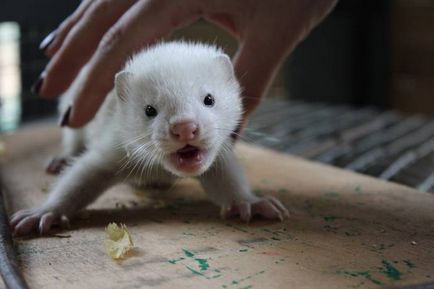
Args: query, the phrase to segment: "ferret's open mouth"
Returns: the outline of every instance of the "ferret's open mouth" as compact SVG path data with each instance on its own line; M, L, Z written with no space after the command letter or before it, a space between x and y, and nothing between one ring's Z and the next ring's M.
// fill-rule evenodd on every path
M190 145L187 145L172 154L171 158L174 163L179 170L189 172L193 172L199 169L202 163L204 155L204 151L198 147Z

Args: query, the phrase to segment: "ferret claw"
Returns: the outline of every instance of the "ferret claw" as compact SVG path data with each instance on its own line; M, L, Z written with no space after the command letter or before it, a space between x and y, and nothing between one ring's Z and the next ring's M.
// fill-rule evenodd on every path
M53 224L58 223L64 228L69 226L69 222L68 218L64 215L60 215L48 210L46 210L39 208L34 209L29 209L21 210L13 214L10 220L10 225L12 229L15 236L21 236L28 235L33 232L38 231L41 235L45 234L49 232Z
M53 175L56 175L60 173L68 163L69 162L69 158L65 157L55 157L51 159L46 168L46 173Z
M278 219L281 221L289 217L289 213L285 206L277 199L271 196L266 196L251 202L242 202L234 204L229 207L223 207L221 212L222 218L230 218L236 216L240 216L241 220L249 223L252 217L256 215L259 215L267 219Z

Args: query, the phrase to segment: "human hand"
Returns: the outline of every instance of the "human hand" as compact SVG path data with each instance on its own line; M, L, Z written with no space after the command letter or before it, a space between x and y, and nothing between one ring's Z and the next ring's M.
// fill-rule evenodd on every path
M71 127L80 127L87 123L95 114L108 92L112 89L114 76L130 56L143 47L169 35L174 30L192 23L201 17L224 28L237 38L241 44L233 60L236 73L243 89L244 121L259 103L283 60L333 8L337 0L272 0L268 1L254 0L186 0L182 1L160 0L84 0L74 13L61 24L54 34L49 35L41 45L51 59L35 86L35 91L45 97L52 98L62 93L74 82L78 82L71 110L63 118L62 123ZM87 69L78 74L86 63Z

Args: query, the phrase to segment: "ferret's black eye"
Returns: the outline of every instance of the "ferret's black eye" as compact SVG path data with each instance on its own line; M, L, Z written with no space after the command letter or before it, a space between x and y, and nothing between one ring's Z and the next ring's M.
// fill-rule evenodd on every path
M207 94L204 99L204 104L207 106L213 106L215 103L214 97L210 94Z
M147 105L145 109L145 114L149 117L155 117L157 114L157 110L153 107L149 105Z

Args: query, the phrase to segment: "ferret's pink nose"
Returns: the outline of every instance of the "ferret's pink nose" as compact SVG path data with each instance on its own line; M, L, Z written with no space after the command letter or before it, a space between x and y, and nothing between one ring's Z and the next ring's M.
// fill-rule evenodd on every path
M184 122L180 122L172 124L170 128L170 132L173 138L174 138L179 141L184 142L190 141L195 139L198 135L199 131L198 127L196 123L192 121L182 121Z

